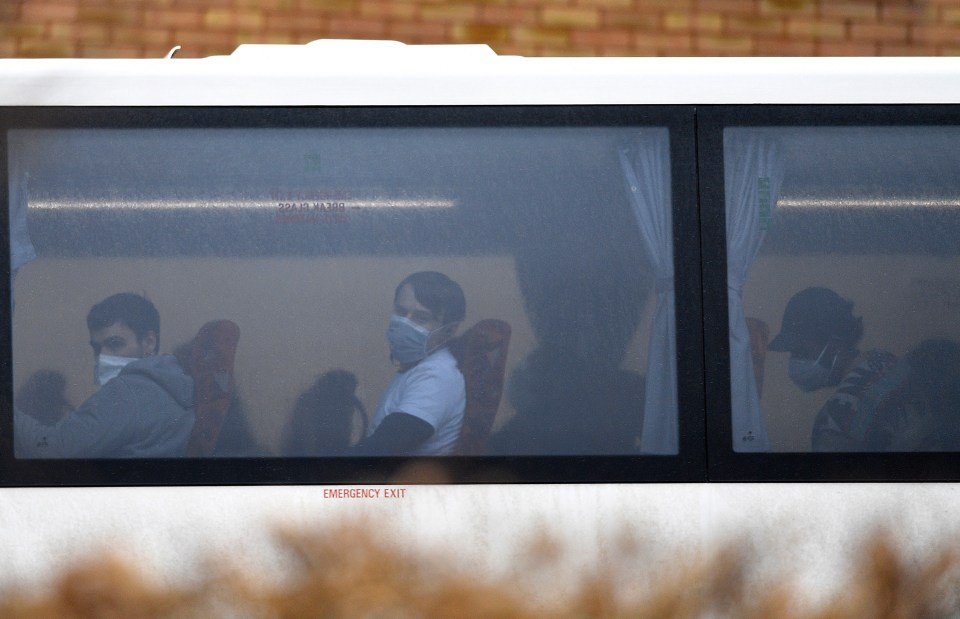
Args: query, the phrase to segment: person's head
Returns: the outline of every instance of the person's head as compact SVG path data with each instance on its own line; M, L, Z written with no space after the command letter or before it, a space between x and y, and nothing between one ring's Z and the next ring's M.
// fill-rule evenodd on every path
M402 365L409 365L419 361L428 354L444 346L455 334L466 313L465 297L462 288L447 276L439 272L425 271L412 274L399 283L395 291L391 321L388 333L392 357Z
M142 358L157 354L159 349L159 315L153 304L142 296L131 293L119 293L111 296L91 307L86 319L90 337L90 344L96 357L103 355L125 358Z
M796 293L789 301L785 309L780 333L768 344L768 350L790 353L790 377L803 390L810 391L839 383L848 364L856 355L856 347L863 334L862 318L853 316L853 303L843 299L834 291L824 287L811 287Z

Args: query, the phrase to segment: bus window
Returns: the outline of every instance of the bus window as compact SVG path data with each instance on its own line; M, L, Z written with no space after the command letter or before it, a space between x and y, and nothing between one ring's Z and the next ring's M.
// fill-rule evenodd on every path
M166 371L193 377L197 332L210 321L227 320L238 327L239 339L231 353L231 400L211 456L254 459L389 456L598 456L677 455L683 441L677 401L671 132L667 127L555 122L556 126L492 127L482 119L453 126L409 126L377 127L332 118L313 126L239 127L147 127L27 128L8 131L12 226L24 211L33 249L16 273L12 326L13 384L16 399L15 454L18 459L180 458L198 418L183 382L161 385L188 415L156 425L132 423L116 392L137 404L139 417L151 415L158 396L140 394L132 375L151 381L150 357L176 353ZM494 415L469 454L457 450L472 390L479 388L455 339L486 318L501 321L510 331ZM447 350L461 382L408 400L396 381L416 383L419 364ZM160 323L140 330L102 309L119 294L144 299L155 308ZM374 437L395 412L426 422L432 439L414 446ZM463 315L452 315L431 283L412 284L409 303L403 281L422 273L440 273L463 290ZM395 327L411 339L424 332L420 356L392 347ZM52 421L30 413L58 402L62 414ZM453 401L441 414L429 412L435 400ZM130 331L102 333L115 322Z
M949 126L846 126L727 128L724 132L724 159L730 287L730 355L734 450L748 450L737 420L751 419L766 431L765 449L774 452L948 452L960 450L957 416L960 406L960 277L960 245L960 183L954 171L960 166L960 128ZM764 326L761 339L746 323Z

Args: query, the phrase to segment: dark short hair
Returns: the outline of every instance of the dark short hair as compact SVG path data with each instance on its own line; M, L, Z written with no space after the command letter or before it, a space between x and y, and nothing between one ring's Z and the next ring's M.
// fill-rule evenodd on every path
M407 284L411 285L417 302L429 309L436 319L445 324L461 321L465 318L466 308L465 297L461 286L442 273L430 271L424 271L415 273L405 278L396 288L395 297L399 294L401 288Z
M132 293L120 293L111 296L93 306L88 313L86 321L89 330L94 331L108 327L119 322L132 330L138 340L143 340L151 331L156 335L159 344L160 321L158 312L153 304L147 299L142 296Z

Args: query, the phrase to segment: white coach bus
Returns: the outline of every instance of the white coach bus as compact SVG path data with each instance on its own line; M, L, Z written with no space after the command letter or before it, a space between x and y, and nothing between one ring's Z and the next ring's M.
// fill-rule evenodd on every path
M13 525L7 545L44 544L81 526L153 529L162 540L185 516L242 530L254 516L368 510L329 488L405 488L404 499L382 509L411 524L445 510L457 522L507 512L506 523L548 515L567 528L598 526L613 517L656 523L663 530L703 541L718 527L790 518L814 528L828 504L882 516L906 500L956 514L960 437L960 60L949 58L502 58L484 46L429 46L325 40L301 46L243 45L229 56L196 60L0 60L0 173L11 278L0 303L0 338L6 358L0 383L0 517ZM183 419L148 420L154 399L123 409L112 398L130 369L111 379L106 365L172 353L191 387ZM161 318L135 353L104 355L91 308L119 292L147 298ZM465 310L456 316L413 285L413 305L427 312L415 331L431 336L411 363L387 343L388 324L411 324L400 284L413 273L443 274L463 291ZM420 404L383 404L401 379L439 351L451 351L463 380L451 414L427 411L450 385L427 385ZM150 433L176 424L179 446L169 454ZM45 515L66 505L77 518Z

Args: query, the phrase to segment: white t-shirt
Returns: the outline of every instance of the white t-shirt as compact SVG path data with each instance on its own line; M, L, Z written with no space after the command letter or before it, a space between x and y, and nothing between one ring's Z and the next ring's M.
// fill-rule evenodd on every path
M464 378L457 366L456 360L445 347L431 354L415 366L406 371L397 373L386 390L377 409L367 434L372 434L388 414L398 412L409 414L425 421L435 429L434 434L411 455L446 455L452 452L458 439L463 421L466 399Z

